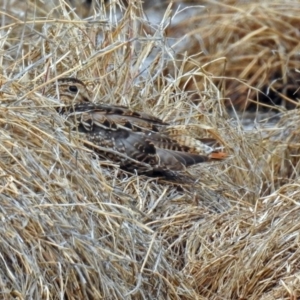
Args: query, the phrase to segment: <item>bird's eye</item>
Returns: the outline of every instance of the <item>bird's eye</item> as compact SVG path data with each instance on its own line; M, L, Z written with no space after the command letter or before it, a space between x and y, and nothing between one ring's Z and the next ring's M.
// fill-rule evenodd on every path
M77 93L78 91L78 90L77 86L73 85L72 85L70 86L69 87L69 91L73 93Z

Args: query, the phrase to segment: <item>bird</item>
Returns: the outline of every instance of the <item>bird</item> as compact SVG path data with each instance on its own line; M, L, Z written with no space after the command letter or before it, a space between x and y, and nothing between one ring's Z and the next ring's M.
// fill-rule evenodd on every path
M129 107L92 102L91 94L83 82L76 78L68 77L59 79L45 91L46 97L57 99L61 106L57 109L72 125L72 129L84 134L86 141L86 146L90 148L98 155L120 165L121 168L131 173L150 176L161 177L175 181L179 173L185 171L187 167L212 160L221 160L227 157L227 153L214 149L218 142L212 138L197 139L184 134L180 134L180 131L169 124L158 118L146 113L132 110Z

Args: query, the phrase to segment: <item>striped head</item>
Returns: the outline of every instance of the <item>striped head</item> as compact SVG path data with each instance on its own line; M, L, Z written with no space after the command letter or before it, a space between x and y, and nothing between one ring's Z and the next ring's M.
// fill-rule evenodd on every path
M89 93L86 87L83 82L75 78L60 78L54 83L46 90L45 95L52 98L58 99L64 104L69 105L73 105L79 103L87 103L91 102Z

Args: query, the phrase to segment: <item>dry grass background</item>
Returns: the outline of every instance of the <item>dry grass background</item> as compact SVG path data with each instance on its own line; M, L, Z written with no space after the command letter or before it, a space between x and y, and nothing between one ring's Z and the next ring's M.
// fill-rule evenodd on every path
M182 43L177 43L176 50L179 58L183 55L194 57L185 67L185 72L200 66L202 70L214 77L216 83L222 87L223 95L242 108L251 106L255 108L256 101L262 101L267 105L281 105L288 108L293 108L298 105L296 99L300 97L298 83L300 79L299 72L299 32L298 28L300 7L297 1L255 1L240 1L236 0L216 1L206 0L208 1L193 1L196 12L168 29L168 34L180 38L184 37ZM202 79L197 77L193 80L183 81L181 86L187 89L194 89L196 85L202 90ZM197 4L202 4L204 8L197 9Z
M161 24L150 25L138 1L122 7L118 21L113 17L118 2L98 4L96 14L84 21L73 12L72 17L61 1L56 11L38 6L28 6L28 23L20 21L25 15L15 13L19 2L13 1L1 13L1 40L0 175L1 299L16 299L298 299L300 292L299 240L300 214L299 150L300 116L298 110L282 111L280 122L268 128L257 123L252 131L245 131L239 121L231 118L225 108L224 92L218 88L218 74L210 75L190 52L179 60L174 50L166 41L166 29L170 35L180 24L170 25L172 15L171 6L167 8ZM108 161L99 161L83 145L81 137L70 131L61 116L56 113L54 101L43 96L44 85L58 77L75 76L85 82L97 101L125 105L151 113L175 125L182 124L196 136L215 136L221 140L230 156L225 162L199 165L187 171L198 179L193 186L174 184L161 180L127 174ZM226 1L232 10L230 18L224 9L214 27L210 24L209 30L219 32L220 24L251 15L251 19L260 23L256 11L268 12L269 30L259 32L260 39L264 40L274 24L282 24L272 34L279 43L284 39L293 41L284 50L285 58L297 54L298 49L289 33L293 32L299 9L297 2L287 2L268 7L264 4ZM221 33L208 36L211 45L218 44L221 54L231 60L230 39L221 43ZM223 26L223 34L235 36L237 44L240 37L232 32L238 27ZM226 77L237 77L236 68L228 63ZM249 24L245 36L250 37L258 28ZM193 90L185 88L182 80L195 82ZM246 58L238 62L246 70L250 63ZM216 17L204 10L202 18ZM207 5L218 7L215 2L207 1ZM240 46L240 55L242 59L244 48ZM251 40L245 37L243 46ZM287 34L283 34L287 27L291 29ZM257 88L252 80L248 84Z

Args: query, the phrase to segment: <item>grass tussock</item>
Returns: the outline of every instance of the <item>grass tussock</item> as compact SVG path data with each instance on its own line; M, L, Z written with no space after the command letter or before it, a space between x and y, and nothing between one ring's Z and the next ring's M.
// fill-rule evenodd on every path
M185 66L184 73L199 67L213 78L215 83L222 89L225 98L229 98L228 106L233 104L240 108L250 107L255 108L259 101L260 108L267 108L271 105L277 105L290 109L298 105L299 91L298 86L299 78L299 46L298 29L300 5L292 1L213 1L201 1L201 6L194 2L194 11L181 21L177 22L170 27L168 32L170 36L181 38L181 42L175 42L175 48L181 58L183 54L194 58ZM203 91L202 79L198 77L187 82L185 77L180 86L194 91L196 85ZM167 72L173 72L172 64Z
M26 23L10 21L2 11L2 34L0 132L0 187L1 291L3 299L151 299L294 299L299 297L299 160L299 112L283 113L278 123L268 127L257 124L253 130L245 131L241 123L229 117L225 107L223 94L202 66L187 70L186 66L195 62L193 55L185 55L179 63L165 37L168 21L172 14L169 6L160 25L149 24L139 3L134 3L120 9L117 23L115 13L118 2L110 5L104 4L89 20L82 20L63 5L57 7L61 19L51 12ZM57 77L78 77L86 83L95 101L129 106L152 114L174 125L181 125L195 137L215 137L222 143L230 156L226 161L195 166L186 172L197 180L193 184L176 184L157 179L128 174L109 161L96 159L94 154L84 146L82 136L71 130L55 109L57 102L44 96L45 86ZM182 80L197 82L201 76L201 85L195 85L192 92L182 88ZM166 75L166 68L171 62L176 72ZM211 34L212 43L220 43L220 37ZM226 44L220 44L224 51L230 51ZM250 39L244 38L244 45L251 44ZM225 9L223 18L229 18ZM269 13L275 12L271 5ZM248 84L255 86L251 79Z

